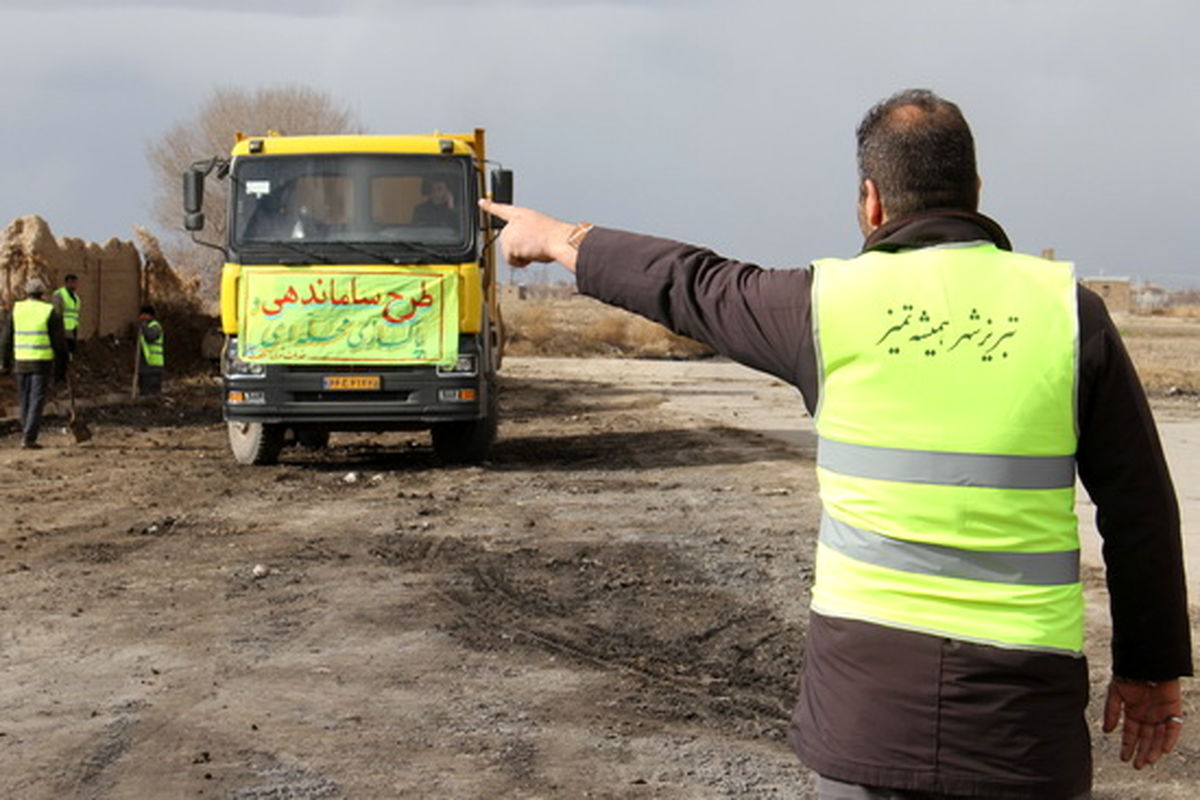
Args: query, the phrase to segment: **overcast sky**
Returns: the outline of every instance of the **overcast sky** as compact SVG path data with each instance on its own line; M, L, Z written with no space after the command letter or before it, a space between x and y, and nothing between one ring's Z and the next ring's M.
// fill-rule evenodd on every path
M490 154L516 171L517 200L560 216L683 238L745 260L781 268L858 250L853 131L868 105L902 87L927 86L958 102L973 125L984 188L982 210L1004 224L1018 249L1036 253L1051 246L1085 275L1131 276L1177 287L1200 287L1194 214L1200 177L1200 61L1194 44L1200 13L1196 0L1001 0L711 1L442 0L438 2L190 0L5 0L0 8L0 52L5 76L0 92L0 227L20 214L41 214L59 236L129 239L134 224L150 224L147 144L190 115L215 87L303 84L328 92L351 108L373 134L488 129Z

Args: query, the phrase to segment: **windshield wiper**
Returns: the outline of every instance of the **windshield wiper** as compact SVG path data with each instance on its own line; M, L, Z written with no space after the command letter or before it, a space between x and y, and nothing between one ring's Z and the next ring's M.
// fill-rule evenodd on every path
M447 250L443 249L440 250L430 246L415 242L400 240L387 242L389 247L398 247L407 251L424 255L431 258L442 259L447 258Z
M332 260L313 251L303 245L316 243L312 242L296 243L279 240L272 240L270 241L258 241L246 243L242 248L261 248L268 249L279 247L300 255L306 259L311 259L327 264L332 262ZM281 258L280 263L285 263Z
M386 254L369 248L362 245L340 240L326 241L322 244L338 245L355 252L369 256L383 263L395 263L395 259L391 256Z
M373 257L384 263L398 264L407 263L389 251L400 250L409 253L414 253L434 259L443 260L447 258L447 252L419 243L404 241L389 241L384 245L369 247L364 243L357 243L340 240L330 240L319 244L339 245L347 249Z

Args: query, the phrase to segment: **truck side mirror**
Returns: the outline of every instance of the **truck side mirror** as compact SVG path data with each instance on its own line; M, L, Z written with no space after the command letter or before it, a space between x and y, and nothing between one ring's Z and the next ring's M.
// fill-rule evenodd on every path
M203 187L206 174L200 170L192 169L183 173L183 202L185 214L185 229L191 231L201 230L204 225L204 216L202 212L203 198Z
M496 202L507 204L512 204L513 200L513 172L510 170L500 169L492 170L491 177L492 199Z
M496 169L491 172L491 190L492 200L499 203L508 204L513 203L513 174L511 170ZM506 221L494 216L491 221L493 230L498 230L504 227Z

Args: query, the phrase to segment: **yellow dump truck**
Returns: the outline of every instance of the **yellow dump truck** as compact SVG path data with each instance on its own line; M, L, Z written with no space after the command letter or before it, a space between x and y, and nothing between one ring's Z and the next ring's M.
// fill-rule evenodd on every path
M203 230L203 184L209 175L230 181L230 199L221 286L223 405L233 457L243 464L272 464L286 443L323 448L331 432L431 429L434 450L446 462L472 462L486 458L497 428L497 379L503 336L496 291L494 232L500 222L479 211L477 201L483 195L511 203L512 172L487 169L483 129L470 134L407 136L239 136L230 156L195 163L184 175L185 229Z

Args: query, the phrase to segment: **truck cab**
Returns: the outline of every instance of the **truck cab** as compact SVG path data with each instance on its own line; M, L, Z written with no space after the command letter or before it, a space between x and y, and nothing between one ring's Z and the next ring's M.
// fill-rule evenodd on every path
M497 379L504 336L497 299L493 238L498 222L477 209L480 196L511 201L511 172L494 170L489 187L482 129L471 134L414 136L239 136L229 159L197 163L184 175L186 228L201 230L204 176L213 171L228 178L230 198L221 291L223 411L235 460L248 465L276 462L285 441L321 448L334 431L431 430L435 451L446 462L474 462L485 458L495 436L498 416Z

